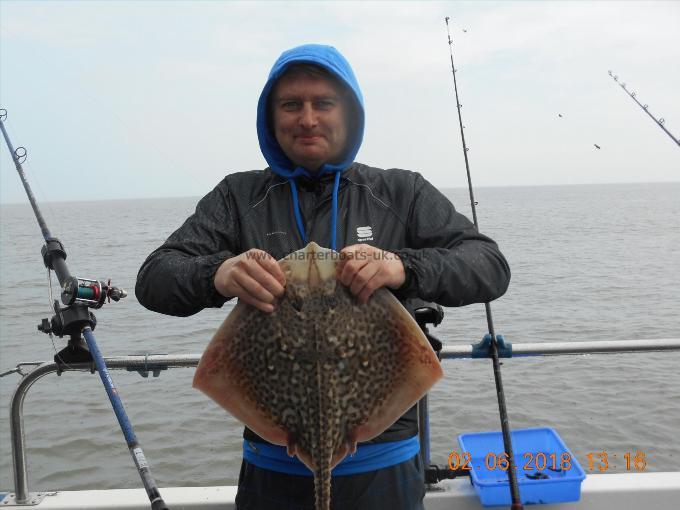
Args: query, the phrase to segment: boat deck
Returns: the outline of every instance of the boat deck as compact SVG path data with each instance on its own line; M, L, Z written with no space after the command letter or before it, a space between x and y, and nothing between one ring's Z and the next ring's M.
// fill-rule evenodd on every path
M541 505L542 510L604 510L632 508L643 508L647 510L668 510L676 507L680 498L680 472L646 473L588 475L582 484L581 499L578 503L568 503ZM143 489L119 489L114 490L62 491L47 493L42 502L32 508L43 510L149 510L149 501ZM173 510L230 510L235 508L234 502L236 486L216 487L170 487L160 489L167 506ZM444 481L426 495L425 504L426 510L479 510L483 508L468 478ZM0 506L13 506L1 500Z

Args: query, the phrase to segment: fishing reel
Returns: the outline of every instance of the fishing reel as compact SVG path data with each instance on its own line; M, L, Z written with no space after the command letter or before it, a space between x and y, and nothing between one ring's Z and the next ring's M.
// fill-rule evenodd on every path
M73 277L69 277L62 287L61 300L67 306L62 307L58 301L54 300L53 307L55 314L51 320L43 319L37 329L47 334L52 333L60 337L67 335L79 335L85 325L89 325L93 330L96 326L96 318L89 308L101 308L105 302L112 300L116 302L127 296L127 291L111 285L110 279L107 284L102 281Z
M43 319L37 329L45 333L53 333L59 337L78 333L87 323L93 330L96 326L96 318L87 308L97 309L102 307L104 303L112 300L116 302L127 296L127 291L111 285L111 279L107 282L73 277L69 277L62 288L61 299L66 306L61 308L59 301L55 300L53 306L55 313L51 320Z
M47 334L53 334L59 337L69 336L68 346L55 355L55 362L59 363L82 362L92 361L92 357L81 335L82 329L89 326L94 331L97 321L90 308L99 309L107 302L116 302L127 296L127 292L119 287L112 286L110 278L107 282L98 280L75 277L70 275L64 263L66 256L63 246L57 238L49 238L42 249L43 261L48 269L55 271L61 284L61 302L66 306L61 306L58 300L54 300L53 307L55 314L51 319L43 318L37 329Z
M81 334L84 327L89 326L93 331L97 323L96 317L88 308L100 308L108 300L118 301L128 295L124 290L111 286L110 280L106 284L101 281L71 277L63 285L61 295L62 301L66 306L61 306L58 300L54 300L53 307L55 314L51 319L44 318L38 326L38 330L47 334L53 334L61 338L65 336L69 337L68 345L54 356L55 363L66 364L92 361L92 356Z
M112 300L116 302L127 296L127 291L111 285L111 279L106 283L96 280L72 277L65 266L66 253L61 242L55 238L50 238L42 248L41 252L45 266L56 273L62 288L61 299L65 306L80 305L96 309L101 308L105 302Z
M106 284L102 281L73 277L69 277L62 287L61 299L64 304L68 306L77 304L96 309L101 308L105 302L118 301L127 296L127 291L111 285L111 279Z

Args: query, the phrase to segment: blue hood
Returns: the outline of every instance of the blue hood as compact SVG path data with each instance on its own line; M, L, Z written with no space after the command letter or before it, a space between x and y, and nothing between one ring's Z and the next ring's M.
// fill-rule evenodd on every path
M324 164L315 175L320 176L325 173L336 173L341 172L348 168L354 160L363 140L364 124L364 111L363 98L356 78L348 62L334 47L316 44L307 44L285 51L274 64L258 101L257 118L257 130L260 147L263 154L272 171L285 178L294 178L300 175L312 176L304 169L295 166L284 153L278 143L271 128L268 124L268 97L276 81L291 64L306 63L318 65L333 74L352 91L357 107L352 109L358 113L358 118L352 119L353 130L348 135L348 143L343 161L336 165Z

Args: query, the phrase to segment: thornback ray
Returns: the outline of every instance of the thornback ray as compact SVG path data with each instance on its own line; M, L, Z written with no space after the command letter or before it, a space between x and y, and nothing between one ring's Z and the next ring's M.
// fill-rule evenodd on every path
M340 254L311 242L303 249L290 254L278 261L286 277L285 295L278 302L274 312L268 314L239 301L215 334L202 356L192 384L210 397L265 440L286 447L289 455L295 455L314 473L316 510L330 510L331 469L347 455L355 452L357 442L370 440L385 430L425 394L443 373L435 353L420 328L407 311L387 289L378 289L366 304L359 304L354 296L335 277Z

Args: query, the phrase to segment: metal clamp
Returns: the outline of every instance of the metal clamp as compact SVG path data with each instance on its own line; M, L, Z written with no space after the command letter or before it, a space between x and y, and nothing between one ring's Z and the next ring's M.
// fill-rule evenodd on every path
M159 377L160 371L168 369L168 364L162 364L157 363L149 364L148 361L148 356L154 356L155 354L148 353L144 353L144 364L137 366L127 366L126 368L128 372L136 371L144 378L148 378L149 372L151 370L153 377Z
M490 358L490 350L492 339L491 335L487 333L483 338L482 341L477 344L472 344L472 349L471 358ZM512 344L509 342L505 343L503 335L498 334L496 337L499 358L508 358L512 357Z

